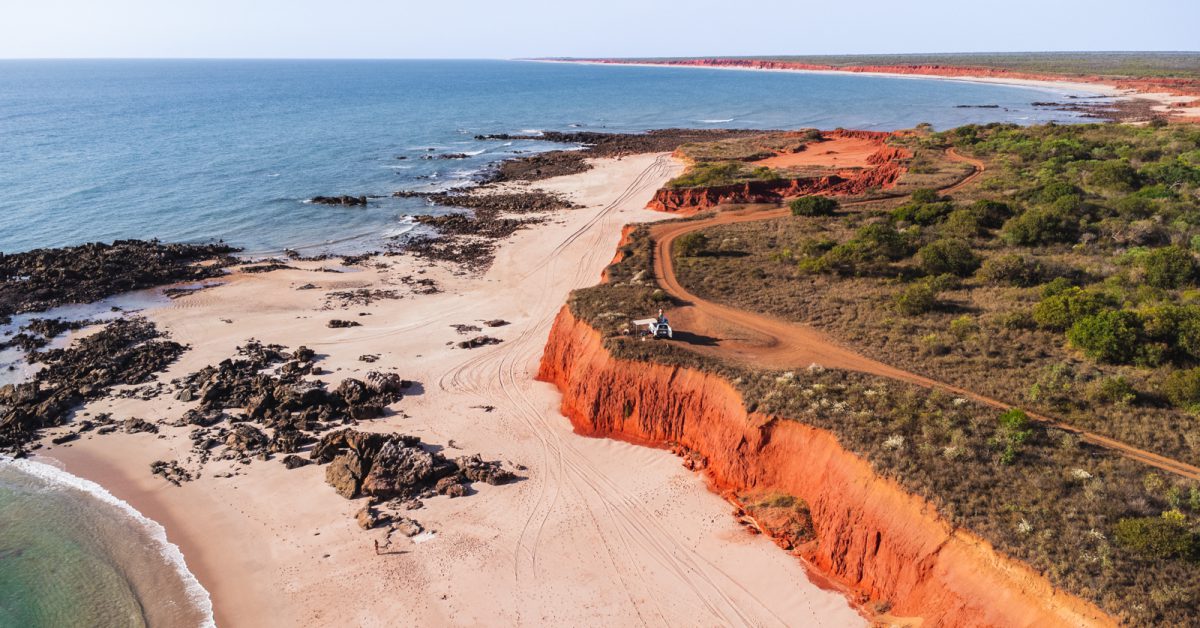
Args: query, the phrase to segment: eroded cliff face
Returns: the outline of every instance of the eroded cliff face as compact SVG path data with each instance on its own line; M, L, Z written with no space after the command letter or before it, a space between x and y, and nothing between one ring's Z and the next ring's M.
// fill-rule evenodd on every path
M904 171L902 160L912 156L903 148L886 145L882 142L889 134L880 132L837 130L826 135L830 137L849 137L879 140L880 148L866 159L873 167L855 171L816 177L787 178L753 181L729 185L674 189L664 188L657 191L646 207L660 211L687 214L695 213L726 203L746 204L779 203L788 198L816 194L859 195L872 188L886 188L895 182Z
M876 475L867 462L842 448L832 434L798 422L747 412L737 391L720 377L695 370L614 359L608 354L598 333L564 307L555 321L539 371L539 379L556 384L563 394L562 411L581 435L617 438L655 447L673 442L706 457L706 472L717 490L785 492L808 501L817 540L800 546L795 552L848 591L864 609L872 602L890 603L890 617L924 617L926 626L1110 626L1116 623L1092 605L1058 590L1028 568L999 554L987 543L967 533L952 530L923 499L909 494L894 482Z

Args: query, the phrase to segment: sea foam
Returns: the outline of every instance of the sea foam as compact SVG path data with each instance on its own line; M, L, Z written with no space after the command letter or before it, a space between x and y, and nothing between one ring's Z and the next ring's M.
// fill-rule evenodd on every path
M216 628L210 594L190 571L180 548L168 540L166 530L158 523L146 517L131 505L113 495L106 489L92 481L72 475L51 465L34 461L0 456L0 464L10 465L19 471L48 483L52 487L78 490L102 502L116 507L138 523L157 545L160 553L174 566L185 587L189 600L203 615L204 619L200 625L204 628Z

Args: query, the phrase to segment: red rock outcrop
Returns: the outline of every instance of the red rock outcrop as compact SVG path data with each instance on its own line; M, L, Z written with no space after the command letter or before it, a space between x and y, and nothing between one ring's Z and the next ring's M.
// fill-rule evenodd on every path
M598 333L563 308L555 321L539 371L539 379L556 384L563 394L562 411L580 434L658 446L671 442L700 456L716 490L781 491L807 501L818 540L802 545L797 553L817 569L852 592L856 602L889 602L891 616L923 617L930 626L1112 626L1116 623L1092 605L1059 590L1023 565L1000 554L987 543L942 521L930 503L910 494L893 481L877 476L866 461L843 449L832 434L795 421L747 412L737 391L719 376L689 369L620 360L609 356Z
M836 174L816 177L790 178L752 181L729 185L678 189L664 188L657 191L646 207L659 211L689 214L727 203L749 204L766 203L779 203L789 198L815 194L860 194L874 187L887 187L896 181L904 169L896 159L908 155L900 148L884 147L868 159L881 165L847 176Z
M895 182L904 171L902 161L912 156L908 150L883 143L892 134L885 132L839 129L824 133L827 139L840 138L869 139L879 141L879 149L866 158L873 168L854 170L814 177L787 178L751 181L728 185L673 189L663 188L657 191L646 207L660 211L687 214L698 212L725 203L748 204L769 204L780 203L789 198L815 194L831 194L848 195L861 194L871 188L884 188Z

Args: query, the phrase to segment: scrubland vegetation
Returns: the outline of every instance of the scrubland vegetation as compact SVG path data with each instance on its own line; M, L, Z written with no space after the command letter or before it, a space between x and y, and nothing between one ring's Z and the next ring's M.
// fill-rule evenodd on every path
M918 141L929 152L952 146L989 163L978 183L948 197L929 189L907 198L824 211L801 210L786 218L720 226L677 246L676 272L685 286L705 298L811 323L875 358L1196 464L1200 453L1200 284L1194 252L1200 244L1200 130L1189 126L1132 127L1109 125L1022 128L993 125L923 135ZM880 472L930 500L948 518L1131 625L1197 625L1200 586L1200 486L1082 443L1071 434L1037 424L1021 411L1001 413L970 401L869 376L814 368L785 373L756 371L701 356L676 343L638 341L625 335L626 321L670 301L651 277L653 245L641 229L609 272L611 283L575 292L571 311L603 332L617 357L693 367L723 374L740 390L748 408L826 428Z

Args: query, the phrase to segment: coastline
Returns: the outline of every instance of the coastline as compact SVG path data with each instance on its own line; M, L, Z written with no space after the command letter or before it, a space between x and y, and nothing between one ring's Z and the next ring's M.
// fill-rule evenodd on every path
M550 220L500 243L492 269L477 277L407 256L380 258L354 272L320 273L320 262L288 262L296 268L232 276L224 283L143 313L191 350L159 379L170 380L229 357L247 338L315 349L330 383L369 369L358 356L378 353L380 365L420 384L388 417L362 422L359 429L405 432L448 450L459 448L522 465L525 479L507 487L482 486L466 499L433 498L412 514L432 533L393 543L394 553L376 557L370 547L383 530L360 531L352 516L362 503L344 500L326 485L318 465L289 470L276 462L209 462L196 480L174 487L149 472L149 462L160 459L191 460L187 429L163 427L160 435L119 433L46 448L38 454L60 461L70 473L95 481L165 527L211 595L218 625L323 625L335 620L383 626L396 616L418 624L509 623L626 624L670 617L691 623L782 625L797 620L841 626L864 621L839 592L823 590L810 580L803 565L761 536L749 536L728 513L728 504L668 452L576 435L558 410L562 398L552 385L532 381L554 318L571 289L592 284L609 261L624 224L663 218L643 206L679 166L662 154L596 160L588 172L541 181L530 187L565 193L584 208L550 213ZM326 291L402 286L401 276L434 279L442 292L326 310L322 299ZM80 410L149 419L178 417L181 405L166 395L151 399L109 398ZM511 324L491 331L502 343L477 349L458 349L452 325L503 317ZM328 318L363 315L361 328L328 330ZM296 290L310 282L319 290Z
M1153 102L1155 111L1183 121L1200 120L1200 95L1172 93L1165 91L1144 91L1131 87L1121 87L1120 81L1090 80L1073 80L1067 77L993 76L974 74L964 68L962 73L942 74L902 71L861 70L828 68L787 67L785 62L771 63L772 67L752 64L752 60L744 64L710 64L704 59L674 62L629 61L596 59L524 59L528 61L540 63L564 63L607 66L694 68L714 70L775 72L810 74L869 76L896 79L937 80L1022 87L1062 95L1083 92L1102 97L1123 100L1145 99Z

